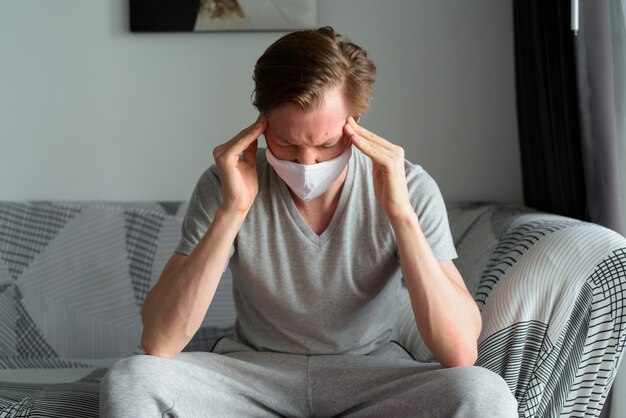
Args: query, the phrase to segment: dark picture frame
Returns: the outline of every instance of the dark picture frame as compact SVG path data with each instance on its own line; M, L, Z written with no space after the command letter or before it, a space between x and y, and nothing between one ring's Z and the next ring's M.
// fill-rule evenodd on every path
M285 31L314 28L317 20L317 0L130 0L130 28L132 32L202 32L245 31Z

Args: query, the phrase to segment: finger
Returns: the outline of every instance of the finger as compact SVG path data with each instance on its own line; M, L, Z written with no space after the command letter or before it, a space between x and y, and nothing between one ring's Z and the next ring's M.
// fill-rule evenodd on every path
M361 126L356 122L351 115L348 119L348 125L361 136L364 140L373 142L376 144L392 151L394 151L395 145Z
M346 124L344 127L344 131L354 145L365 154L377 163L385 165L392 159L392 155L390 155L388 150L373 142L366 140L353 129L350 125Z
M260 116L254 123L245 129L238 135L235 138L235 143L238 147L242 147L240 152L253 142L257 140L260 135L265 131L267 122L264 116Z
M266 127L266 117L260 114L258 118L255 122L250 128L252 128L249 137L254 138L254 140L244 149L243 154L243 161L250 165L256 165L256 157L258 146L258 137L265 131Z
M258 146L258 140L254 140L243 152L243 161L250 165L255 165L256 163L256 158Z
M235 155L239 156L252 142L256 141L261 134L266 130L266 120L264 116L260 116L254 123L241 131L233 138L229 141L215 148L214 153L215 156L222 156L227 155L229 158Z

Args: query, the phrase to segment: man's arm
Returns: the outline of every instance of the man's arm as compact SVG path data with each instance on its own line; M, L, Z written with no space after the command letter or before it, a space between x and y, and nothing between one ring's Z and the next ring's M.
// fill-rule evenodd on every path
M143 347L148 354L168 358L176 356L192 338L199 328L211 302L228 261L229 253L238 232L258 192L258 180L256 172L256 161L257 139L264 131L266 126L265 118L260 117L254 124L242 131L230 141L215 148L213 153L220 177L222 202L205 234L189 256L173 254L164 269L157 283L148 294L144 302L142 310L143 331L141 341Z
M476 304L467 290L457 269L451 261L439 262L436 257L420 226L419 219L410 202L406 180L403 149L370 132L358 125L354 119L349 117L343 130L356 146L372 160L374 189L376 197L385 211L395 234L399 255L417 326L424 341L437 360L445 367L470 365L475 362L477 354L477 341L481 328L481 318Z
M398 219L391 223L396 237L404 278L409 294L416 322L421 336L427 346L444 367L473 365L477 357L477 340L481 330L482 323L478 307L468 291L459 272L452 261L438 261L420 227L417 215L413 215L405 219Z
M218 211L211 225L192 253L188 256L174 253L166 264L158 281L145 298L142 310L143 331L141 343L148 354L167 358L171 358L180 353L200 327L215 293L220 279L228 260L228 254L244 217Z

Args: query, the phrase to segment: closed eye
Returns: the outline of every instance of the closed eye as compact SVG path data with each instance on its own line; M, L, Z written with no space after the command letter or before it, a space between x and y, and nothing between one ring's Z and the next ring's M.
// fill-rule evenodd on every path
M333 149L341 145L343 145L345 136L343 136L336 141L336 142L324 144L320 146L320 148L327 149Z

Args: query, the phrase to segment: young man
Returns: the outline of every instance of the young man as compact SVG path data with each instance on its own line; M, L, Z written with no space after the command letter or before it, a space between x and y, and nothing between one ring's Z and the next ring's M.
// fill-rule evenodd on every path
M268 48L255 65L255 104L261 114L256 122L213 151L216 164L202 175L193 193L183 226L181 242L143 304L143 346L149 355L132 357L115 364L103 382L101 404L103 416L230 416L357 417L408 416L517 417L516 403L504 381L496 374L474 366L481 323L480 313L451 259L456 258L443 201L436 184L421 167L405 161L403 149L358 125L368 107L376 68L363 50L329 28L287 34ZM226 265L232 268L237 319L234 339L221 339L211 353L180 353L201 325ZM417 363L395 340L404 278L420 335L439 363ZM267 150L258 150L259 136L265 135Z

